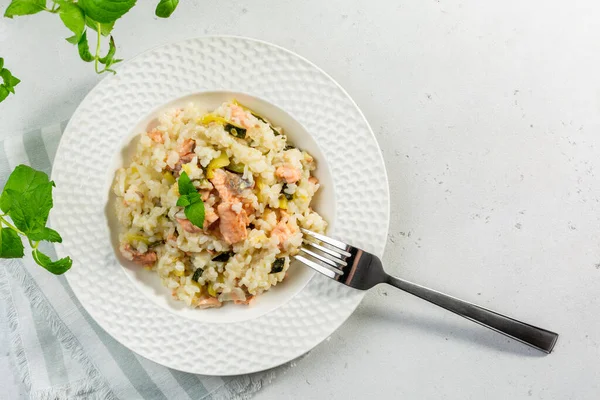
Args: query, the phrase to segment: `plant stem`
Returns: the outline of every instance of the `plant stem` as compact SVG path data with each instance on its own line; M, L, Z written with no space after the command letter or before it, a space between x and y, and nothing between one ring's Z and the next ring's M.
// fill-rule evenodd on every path
M5 215L1 216L0 215L0 220L3 224L17 232L17 233L21 235L26 236L25 234L9 222L4 218Z
M101 32L101 27L100 23L96 22L97 35L97 39L95 57L95 71L98 75L104 71L99 71L98 67L99 57L100 48Z

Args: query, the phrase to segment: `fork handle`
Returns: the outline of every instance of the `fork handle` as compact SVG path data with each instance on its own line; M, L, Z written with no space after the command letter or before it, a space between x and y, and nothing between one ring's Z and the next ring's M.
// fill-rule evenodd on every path
M408 281L397 278L392 276L388 276L387 283L411 294L437 305L463 317L530 346L547 353L551 352L558 338L558 334L514 319L476 305Z

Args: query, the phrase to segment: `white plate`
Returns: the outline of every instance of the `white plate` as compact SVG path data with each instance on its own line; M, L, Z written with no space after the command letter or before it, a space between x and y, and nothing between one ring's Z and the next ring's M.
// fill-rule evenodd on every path
M329 76L305 59L280 47L254 40L236 37L203 37L165 46L143 53L119 68L119 74L101 81L82 102L68 124L58 150L52 176L56 184L52 224L63 236L63 243L57 249L60 256L70 255L75 261L67 275L68 282L86 310L114 338L135 352L160 364L183 371L211 375L231 375L255 372L279 365L308 351L331 334L355 309L365 293L349 289L297 264L288 279L259 298L256 304L248 308L230 305L212 310L190 310L171 300L154 275L132 268L117 255L113 246L116 230L112 217L113 210L109 195L115 169L127 159L128 144L166 106L189 101L211 108L221 101L236 97L282 126L295 144L310 151L318 162L318 176L323 184L323 191L315 201L315 206L331 224L328 233L381 256L386 242L389 216L389 198L386 172L378 145L368 124L354 102Z

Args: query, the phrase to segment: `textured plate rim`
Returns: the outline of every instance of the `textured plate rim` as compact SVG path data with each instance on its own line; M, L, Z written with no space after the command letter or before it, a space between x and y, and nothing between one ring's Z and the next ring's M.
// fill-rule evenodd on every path
M386 218L385 223L381 230L387 238L389 230L391 208L388 175L381 149L371 126L359 106L344 88L330 75L317 65L300 54L274 43L259 39L235 35L202 35L164 43L149 48L130 58L118 68L117 72L134 61L158 49L189 41L217 39L221 38L228 39L235 39L257 43L278 49L306 63L324 76L342 92L347 100L351 103L360 118L367 128L377 148L377 155L382 166L383 178L385 182L386 207L385 212ZM166 367L183 372L213 376L232 376L259 372L274 368L296 359L309 352L323 342L343 325L354 312L364 297L366 291L356 291L356 301L351 306L346 308L345 317L335 324L330 324L329 333L315 341L308 348L300 349L282 361L272 365L246 371L238 371L227 373L212 374L205 370L201 372L158 360L151 356L139 352L125 344L119 335L114 335L94 317L94 313L90 312L89 305L80 300L70 280L68 272L65 277L77 299L84 309L103 331L129 350L143 357ZM57 149L57 155L64 146L64 134L73 129L73 117L82 109L84 104L98 91L100 86L105 82L115 78L114 75L100 80L81 101L70 118L65 128ZM66 257L66 253L63 244L56 244L56 251L59 257ZM58 162L55 162L52 167L51 177L55 178ZM381 251L382 255L385 250L386 243L384 243ZM51 216L50 221L54 224L56 218ZM320 274L314 274L312 280Z

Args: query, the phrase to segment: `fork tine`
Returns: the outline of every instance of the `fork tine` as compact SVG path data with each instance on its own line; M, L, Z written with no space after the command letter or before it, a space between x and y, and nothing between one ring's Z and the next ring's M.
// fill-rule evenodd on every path
M333 260L329 258L323 256L307 249L303 247L299 249L314 258L323 262L334 268L339 268L343 266L346 266L347 264L346 262L338 259L337 260Z
M325 267L320 264L306 258L300 255L295 255L294 258L324 275L330 278L335 279L337 275L342 275L342 272L336 269L337 270L330 269Z
M339 249L343 251L345 255L350 256L348 252L352 247L340 241L333 239L321 234L307 230L308 229L301 228L302 232L319 240Z
M304 239L304 244L312 247L340 260L344 261L347 256L339 253L326 247L320 245L310 240L306 239Z

